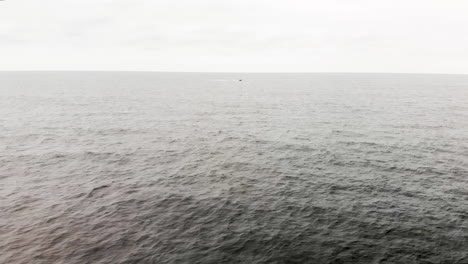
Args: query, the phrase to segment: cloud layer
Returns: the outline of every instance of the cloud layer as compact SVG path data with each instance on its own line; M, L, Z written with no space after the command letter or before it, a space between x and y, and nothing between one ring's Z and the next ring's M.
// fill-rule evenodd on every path
M42 0L8 0L0 2L0 70L143 70L166 71L238 71L365 72L415 72L468 73L468 2L461 0L395 0L391 1L347 0L314 1L306 0L117 0L82 0L78 1Z

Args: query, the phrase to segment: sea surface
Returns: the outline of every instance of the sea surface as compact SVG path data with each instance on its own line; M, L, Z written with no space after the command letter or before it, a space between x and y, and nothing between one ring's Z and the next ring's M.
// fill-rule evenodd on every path
M0 264L200 263L468 263L468 76L458 75L366 74L244 74L117 72L0 72Z

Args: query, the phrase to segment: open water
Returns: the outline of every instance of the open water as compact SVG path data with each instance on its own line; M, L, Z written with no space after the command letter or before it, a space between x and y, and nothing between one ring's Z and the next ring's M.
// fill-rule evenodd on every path
M468 76L456 75L364 74L250 74L83 72L1 72L0 77L0 263L10 264L159 263L468 263Z

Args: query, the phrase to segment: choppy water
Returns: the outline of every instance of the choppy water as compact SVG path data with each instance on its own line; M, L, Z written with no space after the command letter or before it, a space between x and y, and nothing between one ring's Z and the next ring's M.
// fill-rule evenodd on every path
M0 263L319 263L468 263L468 76L371 74L178 74L144 73L23 73L0 73Z

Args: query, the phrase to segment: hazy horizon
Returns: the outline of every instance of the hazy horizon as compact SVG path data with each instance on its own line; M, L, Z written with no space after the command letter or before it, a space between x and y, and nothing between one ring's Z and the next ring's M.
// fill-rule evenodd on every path
M192 74L350 74L363 75L367 74L396 75L458 75L463 76L468 75L468 73L449 73L427 72L304 72L270 71L253 71L249 72L231 71L167 71L145 70L55 70L0 70L0 72L32 72L30 73L38 72L38 73L42 72L46 73L63 72L78 73L82 72L87 73L143 73L180 74L185 74L183 73Z

